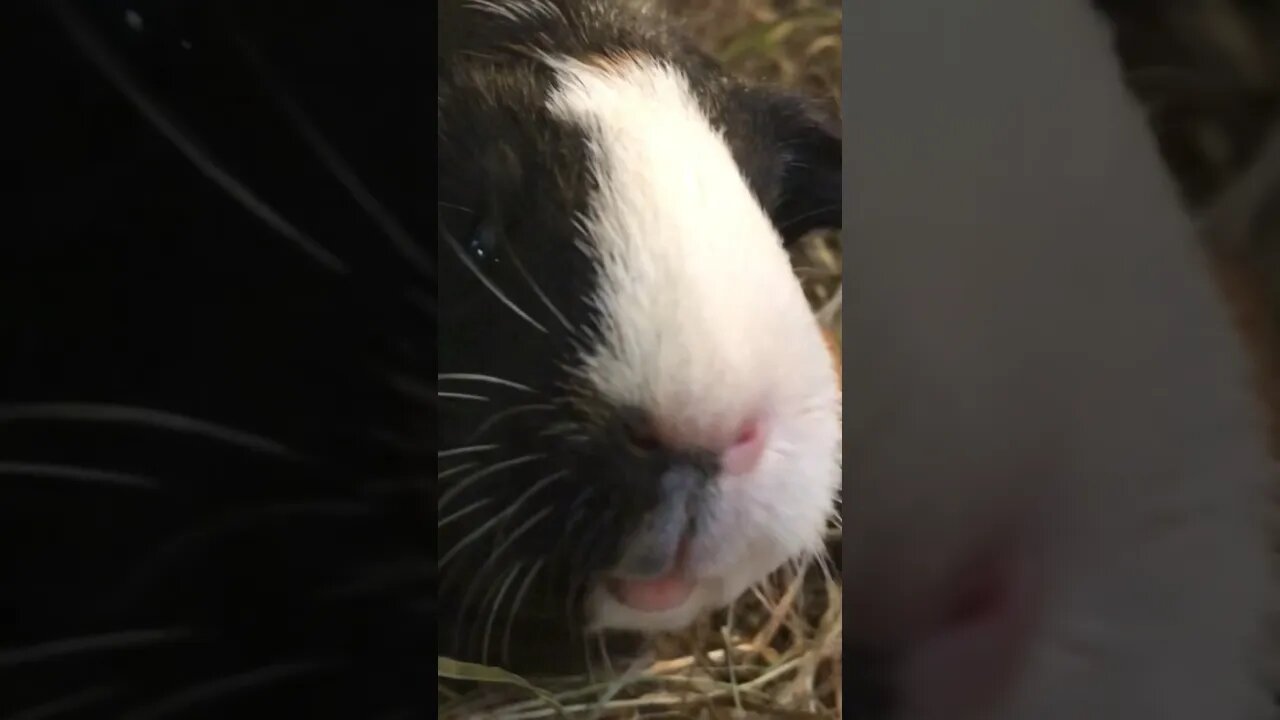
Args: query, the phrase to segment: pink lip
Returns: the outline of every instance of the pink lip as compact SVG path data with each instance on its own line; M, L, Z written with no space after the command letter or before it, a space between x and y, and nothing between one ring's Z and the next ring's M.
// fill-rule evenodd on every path
M695 588L695 582L687 576L687 540L680 545L676 561L669 572L656 578L636 579L613 578L608 583L608 589L622 604L637 611L654 613L667 611L678 607L688 600Z

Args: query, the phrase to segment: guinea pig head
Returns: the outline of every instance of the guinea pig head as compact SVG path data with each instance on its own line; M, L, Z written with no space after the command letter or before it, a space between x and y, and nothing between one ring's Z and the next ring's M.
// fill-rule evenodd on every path
M700 55L627 26L573 12L566 2L560 19L577 27L573 37L605 37L608 52L563 41L549 24L547 48L472 54L442 69L439 92L440 448L438 489L440 594L475 623L464 644L492 652L517 612L565 611L584 629L673 630L726 603L789 561L820 551L839 482L839 388L828 347L789 263L785 245L817 227L839 225L840 140L796 99L735 84Z

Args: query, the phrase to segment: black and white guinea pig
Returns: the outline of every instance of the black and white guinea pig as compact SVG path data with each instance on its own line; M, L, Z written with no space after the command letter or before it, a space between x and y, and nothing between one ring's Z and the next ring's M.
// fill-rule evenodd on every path
M405 390L403 377L429 385L435 361L434 252L428 233L430 178L422 34L431 26L425 7L339 2L35 0L6 5L6 163L13 175L0 229L0 688L5 717L166 719L250 717L428 718L434 598L428 493L434 445L434 402Z
M859 108L844 139L854 145L847 178L854 215L846 249L850 288L844 313L847 469L844 512L845 664L856 679L855 656L878 658L879 696L866 693L848 706L877 702L871 717L917 720L1261 720L1278 715L1267 685L1267 617L1276 607L1272 525L1276 479L1250 368L1207 261L1136 100L1125 90L1104 22L1085 1L985 0L961 3L896 0L848 6L845 75Z
M441 652L497 661L524 627L539 646L579 637L573 630L649 632L682 628L706 611L722 607L784 564L820 552L840 485L840 397L832 355L788 261L787 246L807 233L840 224L841 141L806 100L734 80L677 32L649 4L608 0L481 0L441 4L438 83L439 465L436 487Z

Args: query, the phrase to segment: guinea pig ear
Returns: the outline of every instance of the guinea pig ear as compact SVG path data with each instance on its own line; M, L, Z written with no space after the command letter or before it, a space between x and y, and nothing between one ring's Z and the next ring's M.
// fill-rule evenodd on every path
M836 122L824 116L811 100L772 92L767 99L767 112L779 159L780 177L770 216L786 244L790 245L808 233L818 230L833 230L842 228L842 143Z

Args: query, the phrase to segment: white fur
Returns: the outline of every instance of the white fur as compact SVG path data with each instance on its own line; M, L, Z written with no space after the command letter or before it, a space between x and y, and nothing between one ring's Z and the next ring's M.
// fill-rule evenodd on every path
M728 441L746 417L761 416L767 424L768 442L762 461L748 476L722 477L713 519L691 546L691 565L700 582L693 598L680 608L663 614L633 612L599 590L592 601L595 627L655 630L683 626L706 608L725 605L791 558L818 550L838 483L839 399L834 369L817 325L771 221L750 192L720 132L707 120L679 70L648 59L631 59L606 68L562 58L552 60L561 81L548 102L553 115L586 131L601 186L581 222L587 241L582 248L598 263L601 284L594 301L603 323L579 372L612 402L643 406L683 435Z
M897 0L847 20L856 28L875 28L845 45L860 110L846 141L854 143L847 187L856 187L848 261L857 274L846 316L846 387L860 402L848 428L855 451L845 511L846 598L884 592L864 579L885 574L886 558L910 558L911 566L890 567L912 589L952 564L981 530L1007 511L1021 512L1043 544L1034 566L1043 573L1047 604L1030 656L1003 707L986 709L982 720L1255 720L1275 715L1259 678L1263 615L1272 602L1265 523L1272 472L1241 349L1139 109L1124 89L1101 22L1083 2L1028 3L1015 0L938 3Z

